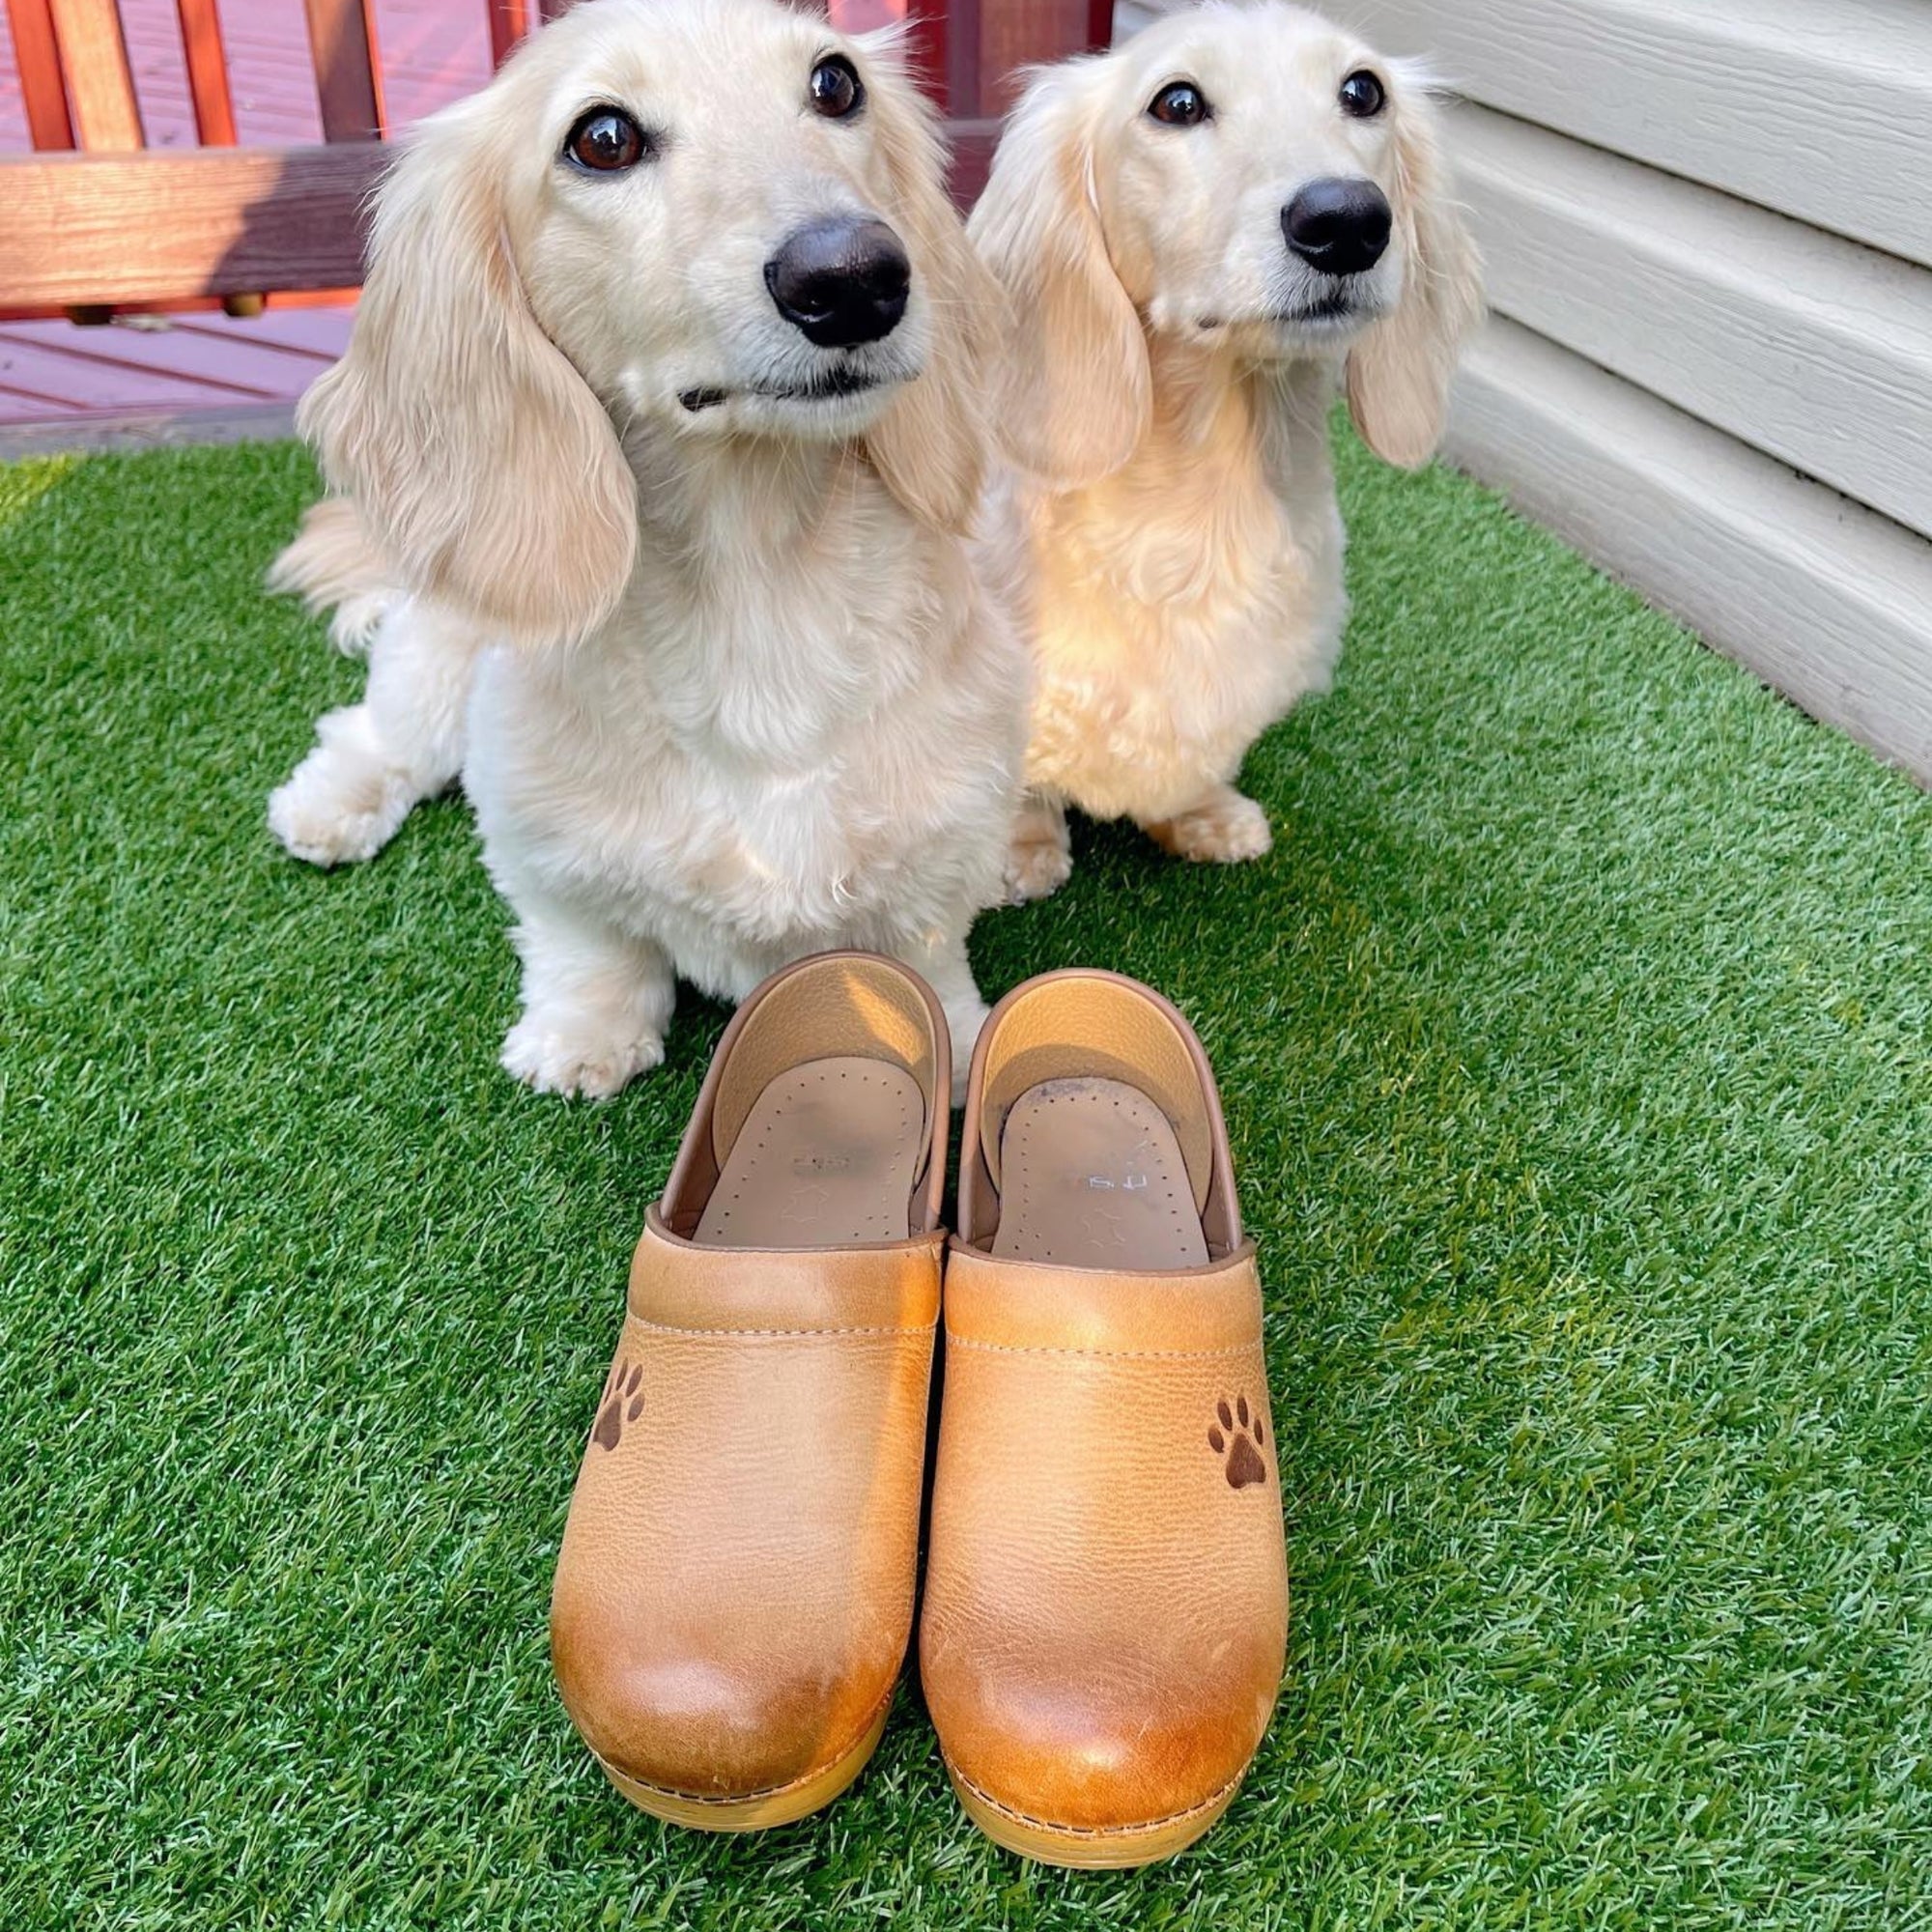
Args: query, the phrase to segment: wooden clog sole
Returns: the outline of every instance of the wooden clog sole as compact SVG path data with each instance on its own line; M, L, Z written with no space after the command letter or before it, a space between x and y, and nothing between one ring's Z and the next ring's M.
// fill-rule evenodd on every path
M601 1758L597 1760L610 1781L634 1806L659 1819L683 1828L721 1833L752 1832L796 1822L831 1803L854 1782L878 1747L892 1703L889 1696L855 1745L831 1765L808 1777L770 1791L726 1800L675 1792L630 1777Z

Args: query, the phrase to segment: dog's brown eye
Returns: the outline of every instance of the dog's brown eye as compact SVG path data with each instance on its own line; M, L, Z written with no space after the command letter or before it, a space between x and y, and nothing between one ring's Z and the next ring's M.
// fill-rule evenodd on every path
M852 64L842 56L823 57L812 70L810 80L810 98L814 110L827 118L847 119L864 105L864 88Z
M639 125L621 110L606 106L593 109L579 118L570 130L564 149L565 158L587 171L610 173L633 168L649 155L650 143Z
M1350 73L1343 82L1339 91L1339 99L1344 112L1353 118L1373 118L1380 112L1385 103L1385 94L1382 84L1372 71L1361 70Z
M1156 121L1173 126L1194 126L1208 118L1209 110L1205 97L1193 83L1183 81L1170 84L1159 91L1149 105L1148 114Z

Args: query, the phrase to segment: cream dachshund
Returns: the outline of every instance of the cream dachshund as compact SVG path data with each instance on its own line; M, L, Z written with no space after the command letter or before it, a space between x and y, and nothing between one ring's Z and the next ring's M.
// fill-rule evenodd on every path
M370 633L366 697L322 720L317 747L271 801L270 824L292 853L327 866L378 851L417 801L463 778L493 877L516 914L523 1008L502 1051L509 1071L543 1092L606 1096L659 1062L676 977L730 1000L794 956L842 945L889 952L926 974L948 1010L962 1075L983 1012L964 949L974 912L998 898L1023 754L1026 647L968 550L984 475L986 356L1001 303L945 194L940 140L890 33L851 37L772 0L594 0L533 36L482 93L425 123L380 194L368 284L346 358L312 389L301 413L333 492L279 564L277 582L337 608L339 633Z
M1232 783L1257 735L1332 677L1346 611L1341 526L1327 443L1329 406L1344 386L1357 430L1389 462L1420 465L1438 442L1457 347L1480 315L1479 265L1444 180L1435 112L1424 77L1309 12L1264 0L1208 5L1164 18L1112 52L1037 71L1018 106L968 231L1018 314L1001 419L1024 476L1015 486L1031 574L1037 689L1027 779L1007 881L1014 898L1054 891L1070 867L1064 807L1135 820L1167 850L1192 860L1246 861L1269 849L1266 814Z

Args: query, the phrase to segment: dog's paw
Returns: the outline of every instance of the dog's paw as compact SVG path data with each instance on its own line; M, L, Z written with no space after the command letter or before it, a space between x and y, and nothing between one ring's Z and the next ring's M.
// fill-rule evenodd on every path
M1016 835L1008 851L1003 879L1007 904L1017 905L1047 897L1066 883L1072 868L1072 856L1064 827L1056 833Z
M665 1052L662 1036L646 1029L616 1037L582 1021L572 1022L538 1013L524 1016L506 1037L500 1062L506 1071L537 1093L602 1100L617 1094L633 1079L662 1064Z
M364 757L346 746L324 743L313 750L285 783L270 796L267 818L271 832L293 856L327 868L374 857L395 836L414 802L414 789L406 775Z
M1270 850L1273 838L1265 811L1256 802L1231 790L1224 796L1147 830L1171 854L1193 862L1234 864L1259 859Z

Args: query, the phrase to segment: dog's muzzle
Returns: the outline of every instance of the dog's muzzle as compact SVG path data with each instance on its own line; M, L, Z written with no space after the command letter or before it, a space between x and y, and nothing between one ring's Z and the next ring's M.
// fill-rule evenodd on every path
M906 312L912 272L907 253L894 230L877 218L835 216L818 219L793 231L764 267L765 283L780 313L817 347L848 348L883 339L893 331Z

